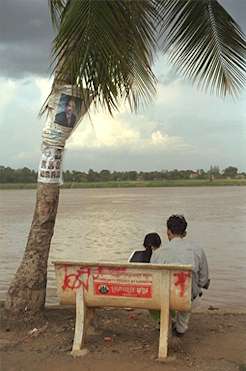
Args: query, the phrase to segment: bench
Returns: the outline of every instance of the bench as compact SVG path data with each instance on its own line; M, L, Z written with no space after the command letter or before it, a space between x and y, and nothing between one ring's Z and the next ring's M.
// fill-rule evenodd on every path
M167 265L153 264L131 263L122 264L114 263L99 263L60 261L54 261L58 294L60 304L69 305L69 304L76 305L76 319L74 340L71 354L75 356L81 354L83 348L85 335L88 324L93 308L110 307L147 309L160 310L160 320L159 359L164 361L167 356L169 321L169 310L188 311L191 309L191 293L192 267L188 265Z

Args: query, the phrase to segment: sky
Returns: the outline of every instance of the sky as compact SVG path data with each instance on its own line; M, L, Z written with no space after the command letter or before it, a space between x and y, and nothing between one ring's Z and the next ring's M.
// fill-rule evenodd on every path
M86 116L68 141L66 148L64 168L86 171L91 168L98 171L104 169L124 171L129 170L145 171L171 169L207 169L212 165L216 165L223 169L230 165L238 167L242 171L246 171L246 89L236 101L229 98L224 99L200 92L171 69L166 57L162 56L155 62L154 69L158 79L157 94L152 103L142 109L136 114L130 112L128 107L123 105L113 118L103 111L92 112L91 120ZM51 24L46 0L0 0L1 7L0 22L0 165L18 168L26 166L37 170L40 157L41 132L44 122L38 118L39 110L50 90L51 83L50 54L52 42L54 35ZM221 4L228 10L246 32L246 0L220 0Z

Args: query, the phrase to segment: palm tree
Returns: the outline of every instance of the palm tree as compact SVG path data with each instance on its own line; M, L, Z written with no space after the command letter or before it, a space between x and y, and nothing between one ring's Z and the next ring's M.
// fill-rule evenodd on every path
M200 88L214 92L223 97L227 95L237 96L245 85L246 57L246 39L240 27L220 4L217 0L86 0L49 0L52 19L58 30L53 46L53 62L55 77L52 92L65 84L69 84L87 102L88 96L85 95L85 87L90 93L90 99L95 106L105 106L111 115L118 107L120 100L126 99L135 111L141 102L148 103L155 93L156 78L151 68L155 55L160 51L169 55L170 63L176 66L177 71L189 79ZM51 239L53 234L59 197L59 184L50 184L38 183L36 205L32 224L24 256L7 294L6 309L12 316L28 313L32 315L39 313L44 308L47 277L47 263Z

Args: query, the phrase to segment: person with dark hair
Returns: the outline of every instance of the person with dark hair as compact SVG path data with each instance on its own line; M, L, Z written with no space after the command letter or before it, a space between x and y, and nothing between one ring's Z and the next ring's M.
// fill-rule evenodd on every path
M185 239L186 235L187 223L183 215L177 215L177 214L169 217L166 224L167 226L167 236L170 243L170 248L161 248L154 252L151 258L151 263L156 264L188 264L192 265L192 301L194 301L197 297L202 296L202 289L208 289L210 283L207 259L204 250L201 248L196 247L194 248L190 242ZM183 336L187 329L190 317L190 312L176 312L176 317L173 322L173 334L177 336Z
M76 113L75 115L76 109L76 104L74 100L70 98L66 103L65 107L65 111L61 112L56 114L54 122L58 124L69 128L69 127L73 128L76 122Z
M134 251L129 258L129 262L148 263L149 263L152 255L153 250L154 250L158 249L161 245L161 239L159 235L157 233L153 232L146 235L144 239L143 245L145 249L146 250Z
M173 215L169 217L167 221L167 234L169 241L172 239L172 236L177 236L181 238L183 238L187 235L186 234L187 223L183 215Z

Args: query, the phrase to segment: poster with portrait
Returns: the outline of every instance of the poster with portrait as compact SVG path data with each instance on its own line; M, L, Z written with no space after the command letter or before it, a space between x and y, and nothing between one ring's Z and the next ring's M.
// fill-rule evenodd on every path
M78 121L80 117L81 109L81 100L80 98L65 94L61 94L60 97L57 109L54 120L54 123L69 128L73 129Z
M56 88L49 97L46 107L47 111L47 117L45 126L44 126L42 135L43 143L52 147L60 148L64 148L66 141L71 135L75 128L76 128L88 109L92 100L92 95L89 94L88 90L84 89L84 95L82 96L76 89L69 85L66 85L59 88Z
M65 85L61 87L55 87L48 99L46 106L44 108L47 112L46 122L42 132L42 154L39 166L38 175L38 182L45 183L57 183L62 184L62 165L64 149L67 140L71 135L73 131L78 125L80 120L84 116L88 109L92 100L92 96L87 89L84 89L84 94L80 94L76 89L76 88L70 85Z

